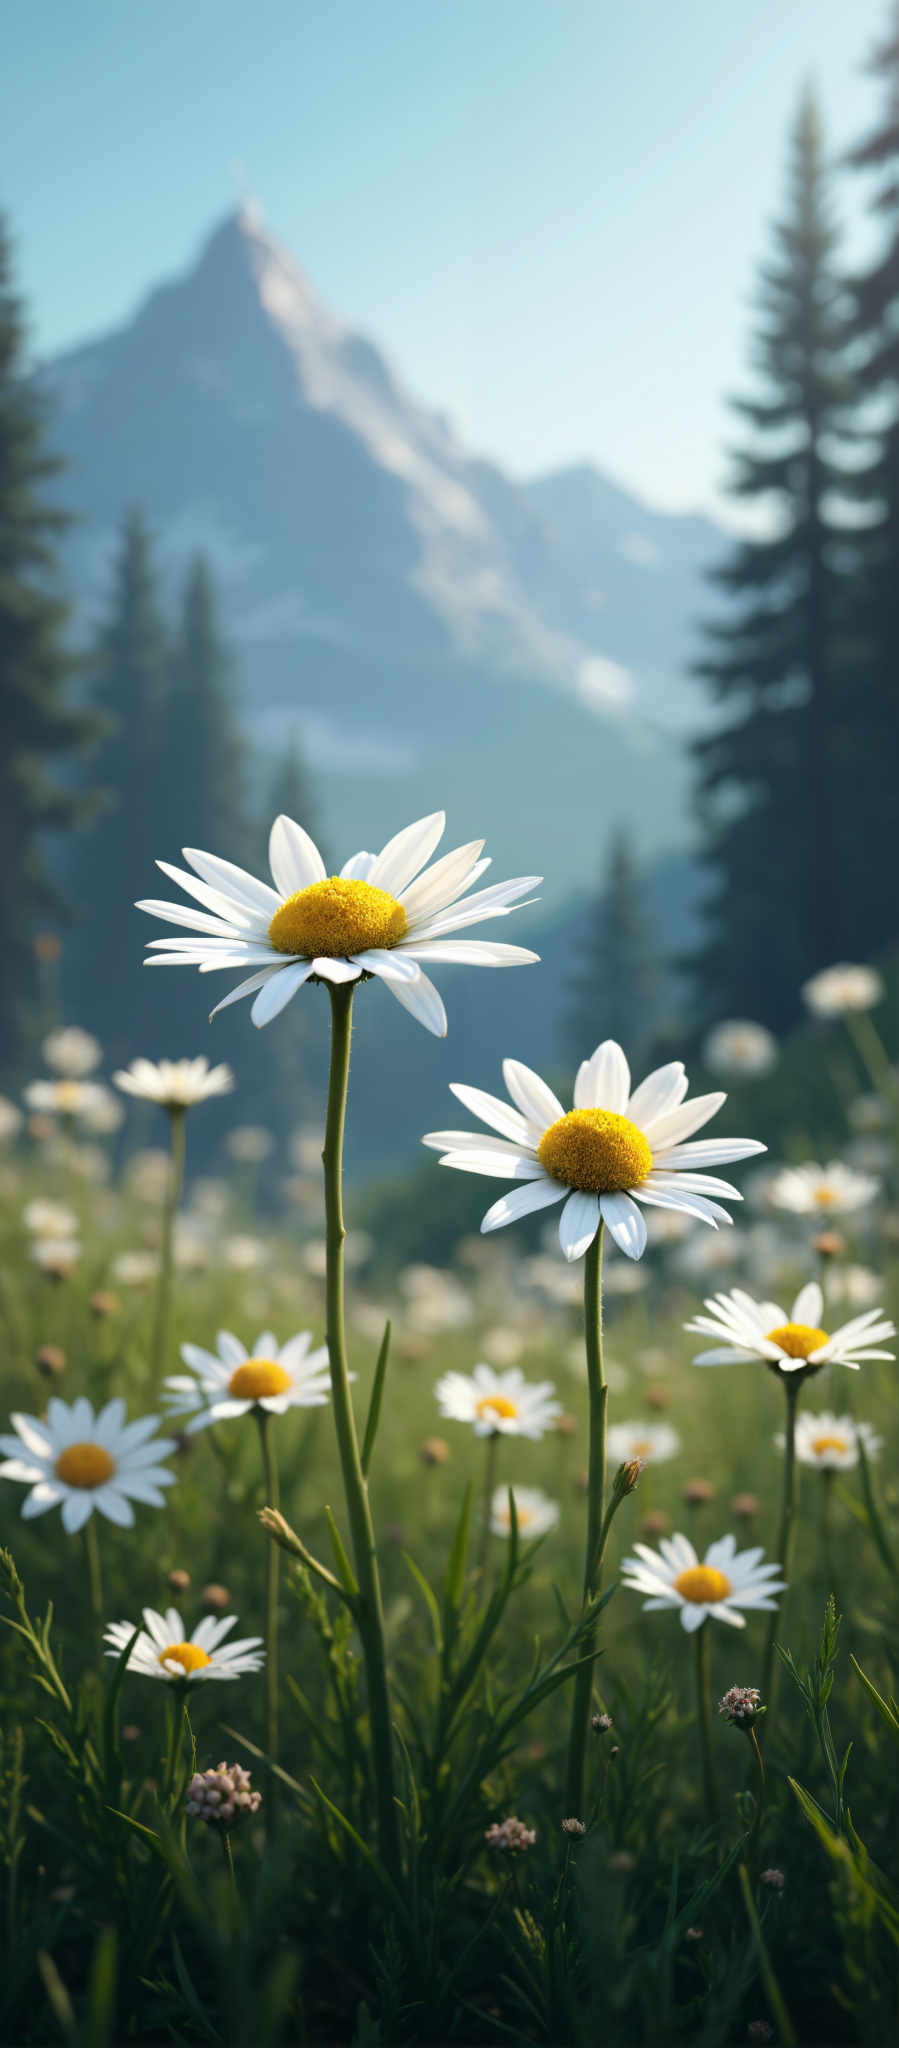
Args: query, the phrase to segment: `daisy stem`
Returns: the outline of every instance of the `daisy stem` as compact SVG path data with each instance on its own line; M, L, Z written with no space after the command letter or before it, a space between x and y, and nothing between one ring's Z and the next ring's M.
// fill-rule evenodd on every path
M167 1803L173 1791L177 1765L187 1718L187 1682L176 1682L177 1704L169 1703L169 1740L162 1799L163 1804Z
M361 1459L351 1398L346 1347L344 1301L344 1245L346 1233L342 1205L342 1157L349 1070L353 984L329 984L332 1029L327 1113L323 1155L326 1221L326 1331L331 1373L332 1401L358 1587L357 1616L366 1670L374 1785L378 1817L378 1831L382 1860L393 1883L401 1883L402 1875L393 1764L392 1733L381 1592L371 1511Z
M186 1134L186 1112L182 1106L169 1106L171 1153L167 1189L163 1213L159 1276L157 1285L155 1316L151 1362L151 1374L154 1387L158 1387L165 1361L170 1315L172 1287L174 1225L180 1201L184 1177Z
M236 1880L230 1834L228 1828L223 1828L220 1835L224 1866L229 1884L232 1890L236 1890Z
M90 1589L92 1617L98 1632L98 1643L102 1635L103 1613L104 1615L101 1566L98 1533L95 1517L92 1513L85 1525L84 1533Z
M897 1083L884 1045L876 1028L867 1012L848 1012L845 1017L849 1033L875 1090L886 1098L895 1110L897 1106Z
M795 1441L797 1410L802 1374L784 1376L783 1382L786 1401L786 1419L783 1487L776 1559L786 1584L781 1609L772 1609L768 1624L761 1687L762 1699L767 1709L763 1726L763 1737L767 1736L776 1701L780 1673L775 1651L777 1631L789 1590L795 1544L797 1495Z
M750 1726L748 1732L757 1765L759 1782L753 1817L746 1843L746 1863L751 1875L755 1880L758 1855L758 1846L766 1799L766 1772L763 1758L754 1727Z
M718 1805L711 1736L710 1693L708 1647L708 1623L705 1619L694 1635L695 1672L700 1760L705 1805L710 1826L716 1827L718 1822Z
M584 1606L594 1597L601 1583L604 1544L602 1539L609 1529L603 1513L606 1469L606 1419L608 1392L604 1372L602 1318L602 1265L604 1224L601 1220L597 1234L586 1253L584 1274L585 1340L588 1380L589 1424L587 1518L583 1596ZM593 1661L582 1665L575 1676L569 1744L566 1789L566 1811L573 1816L581 1816L586 1751L590 1719L593 1679ZM596 1643L595 1627L582 1641L581 1655L592 1658Z
M271 1766L277 1762L278 1740L278 1606L280 1550L276 1542L268 1544L267 1581L266 1671L267 1691L267 1753ZM258 1404L255 1411L259 1434L264 1476L265 1505L277 1510L279 1506L279 1490L277 1464L271 1429L271 1415ZM271 1803L274 1789L274 1780L270 1771L268 1793ZM275 1807L270 1803L269 1810L270 1820Z
M483 1590L488 1558L492 1500L496 1479L496 1471L500 1432L492 1431L487 1438L486 1445L485 1474L479 1551L477 1559L477 1573L479 1582Z

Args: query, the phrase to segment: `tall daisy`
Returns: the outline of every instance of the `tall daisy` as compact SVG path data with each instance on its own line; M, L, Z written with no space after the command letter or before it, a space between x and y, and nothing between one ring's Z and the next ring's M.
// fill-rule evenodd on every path
M160 1682L194 1685L211 1681L229 1681L262 1668L265 1658L261 1636L226 1642L237 1621L237 1616L204 1617L189 1636L177 1611L171 1608L162 1614L146 1607L142 1614L143 1627L138 1631L125 1669ZM135 1634L135 1624L129 1620L110 1624L104 1632L108 1656L119 1657Z
M337 875L329 875L317 846L300 825L282 814L271 828L269 853L273 887L217 856L190 848L182 849L192 874L159 860L161 871L195 900L189 905L148 898L136 906L170 923L188 927L193 937L151 940L148 965L196 965L201 972L248 969L250 973L215 1009L253 994L251 1021L260 1027L272 1020L311 977L339 986L375 975L416 1019L439 1036L447 1031L443 1003L423 968L444 963L504 967L533 962L539 956L519 947L458 938L453 935L507 912L542 879L527 876L469 893L490 863L481 857L484 840L466 844L427 867L446 827L443 811L403 828L376 854L355 852Z
M129 1095L154 1102L171 1110L185 1109L207 1099L230 1092L235 1084L233 1072L225 1063L211 1067L207 1057L152 1061L143 1057L135 1058L127 1069L117 1071L113 1076L116 1087Z
M816 1414L805 1413L798 1418L796 1433L796 1456L799 1462L828 1475L854 1468L859 1463L859 1440L869 1460L877 1456L882 1448L882 1440L868 1424L855 1422L849 1415L837 1416L827 1411ZM786 1440L782 1433L774 1438L779 1449L785 1449Z
M39 1516L58 1506L67 1533L78 1531L96 1510L118 1526L131 1527L135 1521L132 1501L158 1507L164 1506L163 1487L173 1484L175 1475L159 1462L177 1447L173 1439L155 1437L161 1419L153 1414L126 1424L126 1402L117 1396L96 1413L90 1401L81 1396L70 1404L53 1395L48 1402L45 1419L16 1412L11 1418L15 1435L0 1435L0 1449L5 1455L0 1476L30 1486L22 1508L23 1519Z
M823 1219L852 1212L870 1202L879 1191L880 1181L873 1176L859 1172L839 1161L833 1161L825 1166L813 1161L794 1167L785 1167L772 1174L766 1184L765 1194L768 1205L797 1214Z
M555 1386L550 1381L528 1385L518 1366L499 1373L486 1363L475 1364L471 1376L449 1371L438 1382L435 1389L442 1416L471 1424L475 1434L486 1439L480 1554L477 1563L483 1579L487 1563L487 1538L493 1522L491 1506L503 1491L495 1486L500 1437L522 1436L538 1442L562 1412L562 1404L552 1398Z

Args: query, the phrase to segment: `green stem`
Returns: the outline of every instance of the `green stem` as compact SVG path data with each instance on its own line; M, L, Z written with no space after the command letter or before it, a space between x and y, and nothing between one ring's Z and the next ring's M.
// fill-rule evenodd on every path
M744 1863L739 1868L739 1880L745 1909L757 1955L762 1982L781 2048L798 2048L797 2039L770 1961L756 1906L748 1871Z
M169 1327L172 1291L174 1227L183 1187L186 1143L186 1110L182 1107L170 1107L171 1156L167 1190L163 1213L162 1237L151 1360L151 1374L154 1392L158 1389L165 1362Z
M169 1741L161 1804L166 1805L172 1794L179 1755L181 1747L187 1715L187 1681L178 1681L176 1687L178 1703L170 1706Z
M279 1675L278 1612L280 1549L276 1543L270 1542L268 1546L267 1579L266 1673L267 1693L267 1752L270 1765L276 1764L278 1755L278 1689ZM259 1433L264 1475L265 1505L277 1510L279 1506L279 1491L277 1465L271 1427L271 1414L258 1405L255 1412ZM273 1801L274 1779L270 1769L268 1790L269 1802ZM274 1807L269 1804L269 1818L273 1817Z
M796 1419L802 1374L786 1375L783 1382L786 1401L786 1419L783 1486L776 1559L787 1585L779 1608L772 1609L769 1619L764 1657L761 1688L762 1700L767 1709L762 1728L763 1739L767 1740L779 1686L779 1662L776 1657L775 1643L789 1591L795 1546L797 1496L795 1442Z
M236 1880L230 1834L228 1828L222 1828L220 1836L225 1871L231 1888L236 1891Z
M608 1391L604 1375L601 1289L604 1225L603 1221L585 1256L584 1289L584 1320L588 1386L589 1420L587 1520L583 1590L584 1606L594 1597L601 1583L604 1542L609 1524L604 1515L606 1464L606 1419ZM589 1729L593 1679L593 1662L582 1665L575 1676L566 1783L566 1813L582 1819L585 1761ZM581 1655L591 1657L596 1645L595 1627L584 1637Z
M476 1568L480 1587L484 1590L488 1557L492 1502L496 1481L496 1471L499 1443L499 1431L494 1431L487 1437L486 1444L485 1470L480 1537Z
M332 1021L331 1051L326 1128L323 1152L327 1254L326 1274L327 1340L331 1372L332 1402L359 1594L357 1612L366 1671L374 1783L381 1854L389 1876L398 1885L403 1881L395 1794L391 1716L387 1674L382 1601L372 1518L352 1407L346 1347L344 1304L344 1255L345 1229L342 1206L342 1157L349 1069L353 984L329 984Z
M84 1532L90 1589L92 1617L97 1633L98 1655L102 1646L102 1633L104 1614L101 1567L98 1532L94 1514L91 1514L85 1526Z
M694 1635L694 1661L701 1774L703 1783L703 1792L709 1824L716 1828L718 1821L718 1801L712 1748L708 1643L708 1621L704 1620Z
M748 1731L758 1770L759 1783L753 1818L746 1842L746 1862L753 1881L757 1875L758 1846L766 1799L766 1772L763 1758L754 1727L750 1727Z

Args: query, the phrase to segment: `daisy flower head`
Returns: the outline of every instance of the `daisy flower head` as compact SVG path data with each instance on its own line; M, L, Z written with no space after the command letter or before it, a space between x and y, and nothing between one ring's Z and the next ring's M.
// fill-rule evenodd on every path
M878 1178L857 1171L839 1161L832 1161L826 1167L814 1161L795 1167L785 1167L772 1174L766 1185L766 1200L769 1206L797 1214L824 1217L852 1212L870 1202L880 1190Z
M810 978L802 987L803 1000L813 1014L823 1017L833 1017L867 1010L875 1006L884 996L884 984L880 974L865 965L842 963L823 970Z
M633 1422L616 1424L609 1427L607 1435L608 1457L613 1464L625 1464L636 1461L657 1463L676 1456L681 1448L681 1440L676 1430L669 1423Z
M709 1547L702 1562L689 1538L679 1533L661 1540L658 1553L640 1542L634 1545L636 1555L622 1563L622 1584L647 1596L642 1603L645 1611L679 1608L682 1627L692 1634L710 1617L739 1628L746 1626L743 1610L776 1609L775 1595L785 1590L778 1563L762 1563L763 1551L759 1546L738 1553L733 1535L724 1536Z
M546 1533L558 1524L560 1511L558 1504L552 1500L539 1488L513 1487L497 1487L492 1497L490 1509L490 1529L493 1534L506 1538L511 1537L512 1523L509 1499L510 1490L513 1496L518 1533L527 1540L532 1540Z
M125 1668L147 1677L168 1682L193 1684L214 1680L232 1680L263 1667L265 1653L259 1636L226 1643L225 1639L237 1623L237 1616L205 1616L188 1636L179 1613L172 1607L163 1614L146 1607L142 1614L142 1623ZM136 1624L128 1620L110 1624L104 1632L104 1641L110 1646L105 1655L119 1658L134 1634Z
M116 1086L128 1095L155 1102L169 1109L185 1109L207 1099L230 1092L235 1084L233 1072L225 1063L212 1067L206 1057L189 1059L152 1061L145 1058L134 1058L127 1069L117 1071L113 1076Z
M555 1386L549 1381L529 1385L518 1366L499 1373L485 1363L475 1364L471 1375L450 1371L437 1382L435 1390L443 1417L470 1423L478 1436L517 1435L539 1441L562 1412L562 1404L552 1398Z
M455 1096L490 1129L488 1133L448 1131L427 1134L421 1142L442 1154L440 1165L526 1183L495 1202L481 1221L481 1232L490 1232L532 1212L564 1201L559 1227L560 1245L569 1261L583 1256L603 1221L629 1258L640 1259L647 1241L646 1223L637 1202L683 1212L713 1225L732 1220L716 1198L742 1199L731 1183L712 1177L704 1170L765 1151L757 1141L740 1139L688 1141L723 1105L726 1095L717 1092L685 1102L689 1081L679 1061L654 1071L632 1092L629 1066L620 1045L609 1039L580 1065L574 1086L574 1108L568 1112L539 1075L515 1060L505 1060L502 1070L511 1103L461 1084L451 1084Z
M310 1352L311 1336L308 1332L297 1333L281 1347L269 1330L259 1335L251 1353L233 1333L221 1330L216 1338L217 1352L210 1352L190 1342L181 1346L181 1354L190 1374L168 1377L163 1395L172 1418L185 1414L193 1415L185 1427L190 1434L211 1424L257 1410L284 1415L290 1408L326 1405L331 1393L330 1364L325 1346Z
M875 1347L896 1335L896 1328L879 1307L865 1311L829 1334L820 1324L825 1309L822 1290L816 1281L801 1288L789 1314L774 1301L758 1301L740 1289L717 1295L703 1303L708 1314L698 1316L684 1327L689 1331L717 1340L713 1348L695 1356L693 1363L706 1366L756 1361L763 1361L778 1374L813 1373L830 1361L857 1369L863 1360L891 1360L895 1354Z
M482 857L483 840L464 845L427 867L446 826L443 811L404 827L375 855L362 851L351 856L338 875L328 875L318 848L301 826L282 814L273 825L268 846L273 887L219 857L193 849L182 849L192 874L160 861L159 868L194 900L191 905L144 899L136 907L191 931L193 936L151 940L147 965L195 965L203 972L245 968L248 976L216 1006L216 1010L252 994L251 1020L260 1027L272 1020L305 982L313 978L339 985L375 975L416 1019L440 1037L446 1033L446 1018L441 998L423 969L445 962L501 967L533 962L539 957L523 948L453 936L486 919L506 915L542 878L519 878L468 894L490 863Z
M816 1415L800 1412L795 1423L795 1452L800 1462L823 1471L850 1470L859 1463L859 1438L868 1458L876 1458L882 1447L882 1440L866 1423L857 1423L849 1416L835 1416L827 1411ZM774 1438L778 1448L785 1449L785 1436L781 1432Z
M758 1077L771 1070L777 1061L777 1042L773 1034L763 1025L747 1020L723 1021L707 1035L703 1050L704 1062L712 1072L735 1076Z
M54 1396L48 1400L45 1419L18 1413L11 1417L15 1435L0 1436L0 1449L5 1455L0 1476L30 1486L21 1511L26 1520L60 1506L63 1526L69 1534L81 1528L95 1509L119 1526L130 1527L135 1523L132 1501L158 1507L164 1506L163 1487L173 1484L175 1476L158 1461L176 1449L175 1440L155 1437L160 1417L146 1416L127 1424L125 1400L115 1397L97 1412L84 1396L70 1404Z
M42 1050L44 1061L53 1071L67 1077L78 1079L83 1078L97 1068L102 1058L102 1048L94 1036L77 1026L59 1027L43 1041Z
M61 1077L57 1079L38 1079L28 1084L23 1092L27 1108L39 1114L68 1116L79 1118L103 1112L110 1100L110 1092L102 1082L70 1077Z

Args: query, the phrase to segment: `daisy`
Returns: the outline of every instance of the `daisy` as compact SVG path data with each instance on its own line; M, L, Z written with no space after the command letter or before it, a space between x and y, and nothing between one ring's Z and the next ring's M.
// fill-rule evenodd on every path
M490 1530L496 1535L508 1538L511 1534L512 1523L509 1502L509 1491L513 1494L519 1533L531 1540L546 1533L557 1525L560 1511L558 1504L545 1495L541 1489L520 1487L498 1487L492 1497L490 1511Z
M735 1020L721 1023L708 1035L703 1048L703 1060L711 1071L728 1075L759 1076L771 1070L777 1060L777 1040L765 1026L746 1020Z
M169 1109L184 1109L208 1098L230 1092L235 1084L233 1072L225 1063L211 1068L207 1057L193 1059L165 1060L155 1063L145 1058L135 1058L128 1068L114 1073L113 1080L122 1091L136 1097L153 1101Z
M62 1237L53 1237L37 1233L33 1238L29 1248L29 1257L45 1271L53 1275L69 1274L75 1267L81 1255L81 1245L78 1239L69 1234Z
M708 1313L685 1325L686 1330L717 1339L715 1347L696 1356L693 1362L699 1365L715 1365L762 1360L780 1375L814 1371L831 1361L857 1370L862 1360L891 1360L895 1354L872 1347L896 1335L896 1326L875 1307L853 1318L830 1335L820 1326L824 1308L822 1289L815 1281L801 1288L788 1315L775 1301L758 1302L739 1288L704 1301Z
M797 1167L785 1167L771 1176L766 1185L766 1199L769 1205L798 1214L827 1216L851 1212L872 1200L879 1190L879 1179L855 1171L841 1162L833 1161L825 1167L813 1161Z
M301 826L282 814L270 834L269 856L274 888L219 857L193 849L182 849L193 875L161 861L157 865L201 907L148 899L136 906L167 921L189 927L195 936L151 941L149 964L188 964L206 972L244 967L250 974L216 1006L216 1010L253 993L252 1022L262 1027L279 1013L304 982L314 977L337 985L375 974L406 1009L437 1036L446 1034L444 1005L421 964L452 962L501 968L535 961L539 956L522 948L451 936L485 919L503 915L542 878L520 878L466 894L491 863L480 857L484 841L468 843L425 869L446 827L443 811L405 827L376 854L354 853L337 876L329 876L317 847Z
M607 1438L608 1455L613 1464L618 1465L636 1460L656 1462L676 1456L681 1448L681 1440L675 1429L669 1424L634 1422L614 1425L609 1428Z
M14 1103L4 1096L0 1096L0 1143L9 1143L15 1139L21 1129L23 1121L22 1113Z
M517 1435L539 1440L563 1411L561 1403L552 1399L554 1385L550 1381L528 1385L518 1366L499 1373L486 1364L476 1364L471 1375L450 1371L438 1381L435 1389L442 1416L471 1423L477 1436Z
M824 1471L852 1469L859 1461L858 1440L862 1441L866 1455L870 1458L877 1457L882 1447L882 1439L865 1423L856 1423L848 1416L837 1417L827 1411L817 1415L801 1414L797 1417L795 1435L795 1450L798 1461ZM779 1433L774 1439L778 1448L785 1449L786 1437Z
M217 1337L217 1352L213 1353L191 1343L181 1345L181 1355L191 1375L168 1377L164 1396L172 1418L193 1412L193 1419L185 1426L190 1434L212 1423L258 1410L281 1415L291 1408L326 1405L331 1389L330 1369L326 1347L310 1352L311 1334L299 1332L280 1348L272 1332L262 1332L250 1354L234 1334L222 1330Z
M174 1483L174 1475L157 1461L177 1448L173 1439L153 1438L161 1419L148 1415L126 1425L126 1402L117 1396L96 1413L90 1401L80 1396L72 1405L54 1396L47 1402L46 1419L18 1413L11 1417L16 1436L0 1436L0 1450L6 1454L0 1475L32 1487L22 1506L23 1518L30 1519L60 1505L63 1525L69 1534L81 1528L95 1509L120 1526L131 1527L135 1520L131 1500L158 1507L165 1505L160 1488Z
M111 1098L108 1090L103 1083L73 1078L61 1078L57 1080L40 1079L29 1083L24 1090L24 1100L30 1110L45 1114L55 1114L79 1117L105 1108Z
M223 1641L237 1623L237 1616L205 1616L188 1637L180 1616L172 1607L163 1614L146 1607L141 1614L144 1626L137 1635L125 1669L168 1682L194 1683L210 1680L232 1680L263 1667L262 1637L251 1637L227 1644ZM135 1624L128 1620L110 1624L104 1632L104 1641L111 1645L105 1654L119 1658L134 1634Z
M28 1202L22 1212L22 1220L27 1231L36 1238L75 1239L78 1227L77 1217L70 1208L54 1201L38 1197Z
M102 1058L102 1049L98 1041L89 1033L76 1026L58 1028L43 1041L42 1050L44 1060L55 1072L72 1079L81 1079L96 1069Z
M644 1611L658 1611L670 1607L679 1608L682 1627L692 1634L710 1617L740 1628L746 1625L741 1610L776 1609L776 1600L771 1596L785 1591L785 1582L778 1577L781 1567L774 1563L762 1564L763 1551L759 1546L738 1553L734 1536L729 1534L710 1545L702 1562L686 1535L678 1534L661 1539L659 1553L640 1543L635 1544L636 1556L622 1562L622 1584L648 1596L643 1603Z
M632 1093L629 1066L619 1045L609 1039L579 1068L574 1089L574 1107L569 1113L539 1075L515 1060L505 1060L502 1071L513 1106L480 1090L452 1083L452 1093L490 1128L490 1134L450 1131L427 1134L421 1142L443 1154L440 1164L526 1183L492 1206L482 1220L481 1232L493 1231L529 1213L565 1200L558 1231L562 1249L569 1261L582 1256L593 1241L602 1220L630 1259L640 1259L647 1241L646 1223L634 1200L698 1217L714 1226L732 1219L712 1196L742 1199L728 1182L711 1177L703 1170L765 1151L764 1144L744 1139L687 1142L727 1100L721 1092L684 1102L689 1082L680 1061L656 1070Z
M808 980L802 987L802 996L808 1008L816 1015L827 1017L868 1010L882 999L884 992L883 980L875 970L863 965L839 964L820 972Z

